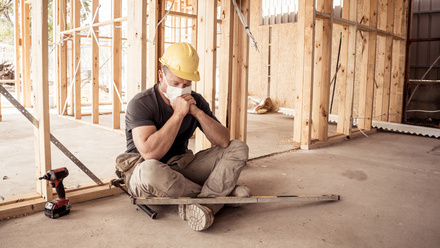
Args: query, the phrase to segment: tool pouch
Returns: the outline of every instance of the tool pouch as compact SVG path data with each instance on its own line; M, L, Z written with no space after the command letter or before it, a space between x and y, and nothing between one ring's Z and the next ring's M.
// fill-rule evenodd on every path
M116 174L119 178L123 178L126 185L129 181L132 174L136 166L144 161L143 157L138 153L124 153L117 156L116 161Z

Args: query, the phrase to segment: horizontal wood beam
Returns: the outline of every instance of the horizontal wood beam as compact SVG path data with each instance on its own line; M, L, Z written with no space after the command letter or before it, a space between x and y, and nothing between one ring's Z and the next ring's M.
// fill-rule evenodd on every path
M92 25L92 28L97 27L105 26L107 25L111 25L116 22L116 23L119 22L127 21L128 17L122 17L102 22L96 23ZM88 30L91 28L90 25L86 25L86 26L74 28L75 29L71 29L60 32L60 34L64 35L65 34L69 34L82 31Z
M47 201L37 194L27 194L22 197L18 196L15 196L10 199L8 199L0 204L0 220L21 216L41 211L43 211ZM66 196L73 204L96 199L109 196L121 194L119 193L123 192L118 188L113 188L109 190L108 185L109 179L102 186L96 185L82 188L78 189L66 190ZM56 193L52 191L53 195L53 199L57 197Z

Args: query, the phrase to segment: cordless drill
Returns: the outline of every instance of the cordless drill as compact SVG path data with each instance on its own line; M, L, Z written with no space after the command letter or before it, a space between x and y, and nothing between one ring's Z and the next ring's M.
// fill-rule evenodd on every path
M69 214L71 206L69 199L65 197L65 191L63 183L63 179L69 175L67 168L63 167L58 169L49 170L44 176L39 178L39 180L45 179L51 182L52 188L56 188L56 193L57 191L58 198L46 203L45 208L45 215L50 218L55 219L62 216Z

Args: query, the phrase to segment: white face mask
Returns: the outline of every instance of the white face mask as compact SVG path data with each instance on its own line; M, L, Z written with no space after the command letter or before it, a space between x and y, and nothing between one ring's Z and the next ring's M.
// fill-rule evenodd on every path
M161 90L167 99L168 98L171 103L173 103L176 99L178 97L187 94L191 94L191 86L190 86L183 88L174 87L169 85L166 78L164 73L162 71L163 75L163 78L165 82L167 85L167 91L166 93ZM160 87L159 88L160 90Z

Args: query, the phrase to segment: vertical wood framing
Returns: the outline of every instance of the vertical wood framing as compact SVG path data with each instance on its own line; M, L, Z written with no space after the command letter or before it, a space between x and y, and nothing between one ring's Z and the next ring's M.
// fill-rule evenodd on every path
M240 21L236 12L234 11L233 31L232 72L232 80L230 95L231 106L228 110L228 125L232 139L239 139L246 143L247 121L248 74L248 71L249 39ZM250 1L246 0L243 0L239 6L247 23L249 23L249 17Z
M198 5L198 33L205 34L198 36L197 44L197 48L200 60L199 63L199 70L201 78L199 82L196 82L196 91L201 94L202 94L209 104L213 113L215 114L215 96L216 70L217 24L217 1L200 1ZM203 133L197 128L195 143L195 152L211 147L212 145Z
M62 113L65 104L67 100L67 40L66 42L65 37L60 35L60 32L66 30L67 26L67 16L66 14L67 0L58 0L58 6L57 4L58 9L57 13L58 13L57 21L58 21L56 29L57 33L56 38L60 42L56 49L58 53L57 60L58 82L58 114L63 115L67 114L66 109L64 113Z
M161 51L163 51L163 21L159 27L157 25L161 18L162 14L162 10L165 4L161 3L163 1L151 0L147 3L149 4L148 25L148 39L149 41L147 45L148 54L147 65L148 63L147 74L147 83L146 88L153 87L158 81L158 72L161 68L158 59L162 54Z
M99 28L95 26L92 30L91 38L92 44L92 81L91 85L92 99L92 123L97 124L99 123L99 43L98 45L99 37ZM93 23L99 23L99 11L97 12L99 4L99 0L92 0L92 8L91 15L94 19Z
M231 109L231 103L230 98L231 94L232 72L232 59L233 45L232 47L233 39L233 31L234 11L234 7L232 1L221 1L221 17L222 21L221 26L221 30L220 45L221 53L219 53L220 59L220 71L219 75L220 79L219 86L219 104L218 111L217 115L220 122L224 125L229 128L228 121L228 110Z
M35 114L36 118L39 122L39 126L36 130L36 136L38 139L39 156L36 158L37 176L41 176L47 171L51 169L50 131L49 104L48 70L48 0L34 0L32 3L32 18L33 22L32 29L33 44L32 55L32 64L33 70L32 77L36 87L36 109ZM44 199L48 200L52 200L52 191L47 180L37 180L37 189Z
M346 94L344 110L344 122L343 131L344 135L352 135L353 115L353 110L354 90L355 78L356 56L356 40L357 26L348 26L348 55L347 71L346 75L347 77L346 81L347 85L346 86Z
M328 114L329 108L328 104L329 100L329 67L331 35L331 24L329 19L316 19L315 24L315 49L314 74L313 95L312 128L312 138L320 140L326 140L328 136Z
M15 81L15 88L18 102L21 98L21 89L20 68L20 40L19 36L20 32L19 27L20 26L19 19L19 4L18 0L14 0L14 35L15 55L15 73L14 77Z
M21 1L22 12L22 29L21 27L22 35L22 67L23 75L22 73L23 96L23 103L24 107L31 107L31 86L30 53L31 38L30 33L30 11L29 4L24 1Z
M127 10L128 24L127 41L128 45L127 54L128 59L127 64L127 101L131 100L137 92L145 88L146 78L146 23L147 10L146 7L146 2L142 0L127 1L128 6ZM151 39L151 28L156 24L151 20L155 20L151 14L151 10L156 8L157 4L157 0L149 0L150 7L149 26L150 30L149 34ZM149 63L149 78L155 76L157 72L152 73L150 69L154 63ZM157 60L156 54L151 54L151 50L149 48L149 58L154 57L153 59Z
M298 46L298 57L303 59L303 63L298 72L302 75L300 80L298 79L296 90L296 100L295 108L296 110L294 122L294 146L300 145L304 149L308 149L311 143L312 115L313 83L314 61L314 46L315 34L314 30L315 18L315 1L299 0L298 23L298 35L299 39Z
M73 61L74 79L75 77L74 84L74 92L73 97L74 115L75 119L81 119L81 66L80 62L81 52L81 38L77 32L73 32ZM80 27L80 0L76 1L71 1L72 5L71 7L72 11L73 21L73 28L77 28Z
M338 105L337 112L338 116L337 129L337 133L343 133L345 124L345 102L347 95L346 96L347 88L347 77L348 55L349 26L344 26L342 30L342 38L340 56L339 64L340 62L340 67L335 85L338 93L338 99L335 95L333 106Z
M384 94L385 78L385 63L386 57L385 59L386 47L386 37L381 35L377 36L376 59L376 65L375 63L376 70L375 80L374 103L374 110L373 114L374 116L373 120L383 120L382 112L384 103L383 98Z
M359 93L358 118L359 116L358 123L358 127L361 129L365 129L365 111L367 104L366 105L367 99L367 85L368 72L369 68L368 68L369 40L370 32L366 32L360 31L361 39L358 46L360 50L356 57L359 57L360 63L356 67L357 72L356 73L356 77L359 82Z
M121 102L118 96L122 97L121 90L121 84L122 86L121 77L122 62L121 37L121 22L114 22L112 26L112 74L112 80L113 78L112 87L112 111L113 115L112 117L113 129L120 129L120 120ZM112 18L115 19L121 17L122 4L121 0L112 0ZM144 22L146 21L144 18Z

